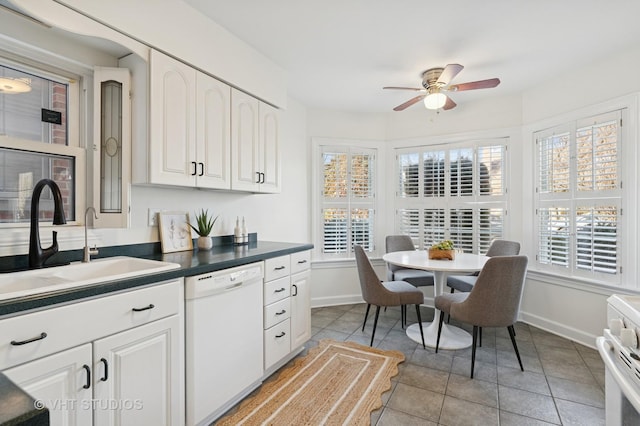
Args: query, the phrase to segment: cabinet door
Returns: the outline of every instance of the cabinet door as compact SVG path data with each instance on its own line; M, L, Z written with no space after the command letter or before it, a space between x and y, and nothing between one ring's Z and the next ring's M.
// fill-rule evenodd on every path
M149 175L150 183L186 186L195 186L195 176L198 171L197 166L195 140L196 118L196 71L188 66L152 49L150 65L150 92Z
M260 162L259 171L263 173L260 188L260 192L275 193L281 191L281 173L280 132L280 118L279 111L275 108L261 102L259 106L260 120L259 130L260 134Z
M259 100L234 89L232 93L231 137L232 145L232 189L257 192L260 187L261 176L259 166Z
M308 270L291 276L291 348L292 350L304 344L311 336L311 319L310 296L310 271Z
M32 361L3 371L5 375L35 399L43 403L50 410L50 425L92 425L92 394L91 375L92 371L91 344L87 344Z
M180 394L180 362L181 356L179 352L179 317L176 315L98 340L93 343L94 361L94 396L98 402L94 417L96 425L162 425L181 424L184 420L184 396Z
M196 134L197 144L197 186L206 188L223 189L231 189L230 168L231 157L230 150L231 146L230 135L230 104L231 90L229 86L217 80L202 73L197 72L197 103L196 107L197 119L197 130Z

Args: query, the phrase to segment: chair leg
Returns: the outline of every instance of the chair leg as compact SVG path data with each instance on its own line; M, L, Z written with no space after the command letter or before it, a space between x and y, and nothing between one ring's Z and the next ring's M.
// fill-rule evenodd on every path
M482 347L482 327L479 327L479 346Z
M406 305L401 305L401 327L403 330L406 324Z
M437 336L436 347L435 351L437 354L439 347L439 343L441 335L441 333L444 317L444 312L441 311L440 314L439 320L439 324Z
M422 341L423 347L426 351L426 347L424 337L422 322L421 320L420 307L417 303L416 306L416 312Z
M524 372L523 366L515 338L515 331L513 325L507 327L508 329L511 340L522 372L523 370Z
M471 371L470 378L473 378L474 373L475 359L477 341L478 333L478 328L477 326L473 326L472 337L472 350L471 367Z
M371 305L369 304L367 304L367 307L363 324L362 329L363 332L366 324L366 323L369 312Z
M380 306L376 306L376 310L374 323L371 340L370 345L372 348L374 339L377 323L378 319L380 310Z

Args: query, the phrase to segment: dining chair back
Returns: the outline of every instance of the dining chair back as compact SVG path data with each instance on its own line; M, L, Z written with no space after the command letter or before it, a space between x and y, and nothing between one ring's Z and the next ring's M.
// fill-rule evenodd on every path
M362 329L364 330L371 305L376 305L376 312L370 345L373 346L373 343L381 305L385 307L398 306L402 307L409 304L414 304L416 307L416 312L422 338L423 348L425 347L420 310L420 306L424 301L424 295L420 290L408 283L403 281L391 281L381 282L378 277L367 255L362 247L358 245L354 245L354 249L362 296L367 305L365 316Z
M387 280L392 281L405 281L417 287L434 285L434 276L431 272L413 269L405 268L387 263ZM386 253L401 251L408 251L415 250L415 246L409 235L388 235L385 239L385 245Z
M453 319L473 325L471 379L473 376L478 333L478 329L482 327L507 327L520 367L524 371L515 339L514 325L517 320L524 284L528 260L526 256L518 255L516 256L496 256L489 259L481 270L476 282L471 291L467 293L444 294L436 297L434 302L436 309L440 309L439 327L436 345L436 352L438 351L440 335L444 314L449 314Z
M520 242L498 239L497 239L492 241L490 246L485 255L489 257L501 256L518 255L520 251ZM462 292L470 292L476 282L479 272L468 275L452 275L447 277L447 284L451 289L451 294L456 290Z

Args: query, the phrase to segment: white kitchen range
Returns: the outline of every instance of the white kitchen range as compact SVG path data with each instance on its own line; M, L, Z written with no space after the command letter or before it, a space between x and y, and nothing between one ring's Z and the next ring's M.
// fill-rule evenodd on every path
M620 295L613 295L608 298L607 315L609 328L604 330L603 336L597 338L597 347L605 365L606 419L607 426L622 425L640 425L640 347L638 337L638 333L640 329L640 296Z

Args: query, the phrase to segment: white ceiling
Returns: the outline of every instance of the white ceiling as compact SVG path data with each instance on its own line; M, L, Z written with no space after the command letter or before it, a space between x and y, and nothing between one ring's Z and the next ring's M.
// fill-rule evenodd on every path
M502 80L498 88L456 93L450 96L459 104L482 98L515 94L539 84L559 73L563 73L619 52L640 46L640 0L451 0L447 2L428 0L331 0L314 1L293 0L183 0L221 25L269 58L287 72L288 94L309 107L368 112L385 112L414 96L414 92L381 90L384 85L419 87L423 70L452 63L461 63L465 68L452 82L459 83L497 77ZM593 84L606 84L607 79L617 77L613 69L611 74Z

